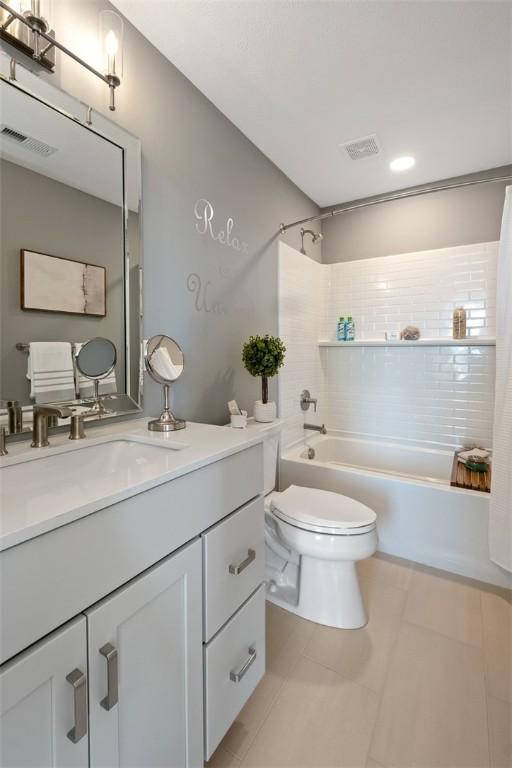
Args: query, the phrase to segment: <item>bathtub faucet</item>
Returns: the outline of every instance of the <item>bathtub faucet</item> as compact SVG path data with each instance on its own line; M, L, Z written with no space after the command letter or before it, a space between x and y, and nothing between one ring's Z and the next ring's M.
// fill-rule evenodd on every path
M306 430L310 430L317 431L321 434L324 435L328 434L326 429L325 424L320 425L316 425L304 423L304 428Z

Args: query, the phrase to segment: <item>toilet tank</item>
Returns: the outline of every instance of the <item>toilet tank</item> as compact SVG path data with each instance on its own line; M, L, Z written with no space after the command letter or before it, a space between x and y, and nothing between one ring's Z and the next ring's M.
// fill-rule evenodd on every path
M264 466L264 495L268 495L276 488L276 481L279 443L280 436L278 432L274 432L266 435L266 438L263 444Z

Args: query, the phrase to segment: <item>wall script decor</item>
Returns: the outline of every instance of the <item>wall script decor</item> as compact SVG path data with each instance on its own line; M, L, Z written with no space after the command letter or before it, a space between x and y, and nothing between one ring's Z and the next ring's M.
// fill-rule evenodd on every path
M213 312L217 314L226 314L226 311L219 302L211 303L209 299L209 291L212 285L210 281L203 282L200 276L196 273L190 273L187 279L187 289L191 292L195 294L195 309L199 312L203 311L207 313Z
M196 201L194 209L194 213L197 220L196 227L197 231L203 235L207 234L216 242L244 254L248 254L248 243L239 239L238 237L232 237L232 233L234 226L234 219L230 216L226 221L225 229L219 229L214 223L214 210L213 206L208 200L203 198Z
M51 255L21 249L21 271L20 276L21 298L21 309L35 310L97 316L104 317L106 313L106 268Z

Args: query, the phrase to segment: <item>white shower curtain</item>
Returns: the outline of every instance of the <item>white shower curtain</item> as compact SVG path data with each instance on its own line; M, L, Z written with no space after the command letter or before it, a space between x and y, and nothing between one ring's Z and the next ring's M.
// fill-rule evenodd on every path
M492 489L490 503L489 543L491 560L508 571L512 571L512 187L507 187L501 232L498 262L496 310L497 315L496 372Z

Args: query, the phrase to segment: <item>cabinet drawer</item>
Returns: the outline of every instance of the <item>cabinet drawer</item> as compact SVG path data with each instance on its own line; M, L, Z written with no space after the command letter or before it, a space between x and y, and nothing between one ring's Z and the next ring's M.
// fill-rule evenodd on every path
M262 677L265 671L265 588L262 584L254 594L210 643L204 647L205 663L205 759L209 759Z
M207 642L236 611L239 607L254 591L264 579L264 506L262 498L258 498L214 527L203 536L205 597L204 638Z

